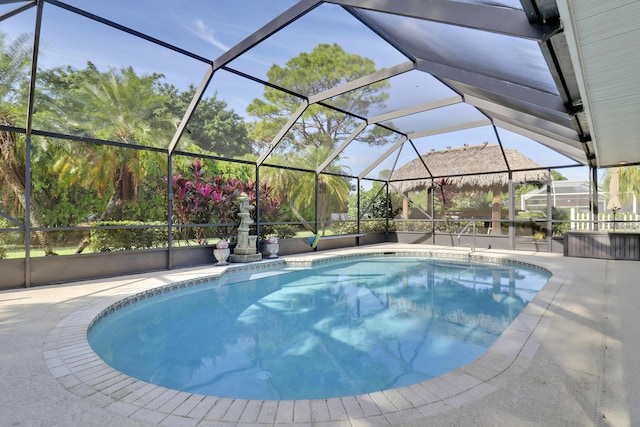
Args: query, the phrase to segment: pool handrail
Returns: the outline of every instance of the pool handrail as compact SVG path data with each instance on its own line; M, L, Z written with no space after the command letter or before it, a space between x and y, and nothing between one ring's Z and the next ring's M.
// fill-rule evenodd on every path
M473 238L472 242L471 249L473 252L475 250L476 236L476 227L475 220L471 217L471 222L467 223L463 229L458 233L457 238L458 242L458 246L460 246L460 242L461 236L471 225L473 228Z

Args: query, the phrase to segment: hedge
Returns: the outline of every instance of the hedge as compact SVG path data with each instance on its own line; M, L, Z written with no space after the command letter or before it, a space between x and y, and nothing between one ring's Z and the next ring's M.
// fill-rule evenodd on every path
M90 242L93 250L99 252L139 249L147 249L167 246L167 225L160 222L117 221L105 221L100 223L100 226L130 227L135 226L134 228L98 229L91 230Z

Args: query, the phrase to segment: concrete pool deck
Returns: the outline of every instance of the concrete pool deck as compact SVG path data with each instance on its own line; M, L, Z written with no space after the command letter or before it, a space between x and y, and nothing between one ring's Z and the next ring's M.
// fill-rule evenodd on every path
M311 401L246 401L193 395L147 384L114 371L95 356L86 343L86 326L103 309L119 299L156 286L218 272L221 267L210 266L0 292L0 426L220 426L233 427L266 426L498 426L629 426L640 421L640 335L636 330L640 317L640 262L569 258L557 254L477 249L474 254L509 258L546 267L555 275L490 350L474 362L444 376L414 386L346 398ZM315 257L375 250L437 251L465 255L469 250L421 245L384 244L311 254Z

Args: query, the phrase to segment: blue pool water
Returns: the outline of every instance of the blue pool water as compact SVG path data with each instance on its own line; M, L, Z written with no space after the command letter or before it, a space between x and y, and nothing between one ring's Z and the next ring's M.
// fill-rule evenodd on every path
M316 399L354 395L408 385L436 377L470 362L486 351L550 277L541 270L506 264L481 264L394 255L342 259L306 267L296 266L256 269L241 273L227 273L218 279L155 296L130 304L103 317L90 328L88 339L93 349L105 362L125 374L157 385L188 392L233 398L275 400Z

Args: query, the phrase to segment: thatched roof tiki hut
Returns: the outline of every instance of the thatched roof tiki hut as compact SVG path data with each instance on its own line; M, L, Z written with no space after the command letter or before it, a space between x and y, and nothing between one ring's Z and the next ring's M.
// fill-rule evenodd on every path
M470 146L466 145L462 147L428 152L404 165L393 172L390 180L392 188L404 194L406 199L409 192L422 190L430 188L434 179L438 181L444 178L447 185L452 185L462 191L485 190L491 190L493 195L491 214L492 223L490 233L501 234L501 203L500 196L501 192L506 191L509 181L508 170L514 171L511 176L514 182L546 182L549 176L548 171L539 169L541 166L515 149L502 148L498 145L485 144ZM406 206L403 206L403 218L407 218Z

